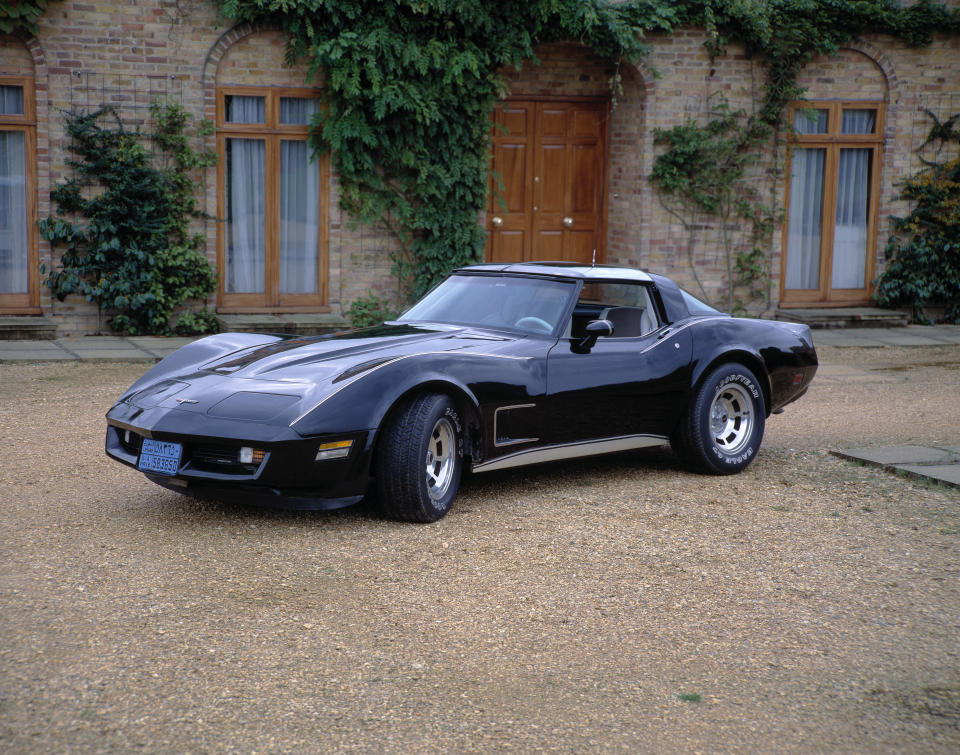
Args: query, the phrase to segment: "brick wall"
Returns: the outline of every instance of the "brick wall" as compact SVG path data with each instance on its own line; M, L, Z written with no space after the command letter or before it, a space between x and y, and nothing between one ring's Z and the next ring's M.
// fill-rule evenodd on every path
M753 112L763 94L764 70L748 58L737 45L729 45L724 56L711 61L703 45L707 35L700 30L686 29L672 35L650 35L651 55L642 65L625 67L610 124L611 149L608 182L608 224L606 259L610 263L636 265L669 275L714 303L723 303L727 273L719 226L714 218L690 215L660 197L648 180L654 157L662 149L654 144L654 130L671 128L689 118L705 122L712 95L722 94L733 108ZM878 100L887 103L877 244L874 253L878 274L883 264L882 251L889 233L889 215L906 213L905 203L896 200L898 183L921 168L915 151L927 133L929 122L921 111L927 107L943 118L960 110L960 38L938 37L929 48L914 49L882 35L873 35L850 44L833 56L813 60L800 75L799 84L808 89L808 99L844 100ZM575 46L549 46L538 53L543 65L507 75L512 94L562 95L610 94L611 69ZM782 145L776 152L771 144L750 169L749 180L763 202L782 208L787 180L785 173L786 151ZM778 228L770 245L770 305L754 307L757 313L771 311L778 303L782 238ZM740 248L747 248L749 228L735 225L729 229Z
M283 67L284 35L276 30L224 27L209 0L104 0L96 4L67 0L51 4L34 39L0 38L0 75L33 75L36 89L38 153L38 202L40 218L50 214L49 189L66 175L63 127L58 110L115 104L130 122L142 122L155 95L174 97L196 117L214 118L216 85L303 86L305 69ZM665 206L647 179L656 153L653 132L692 118L704 119L711 95L721 91L733 106L751 110L762 93L764 72L733 45L723 57L712 62L703 48L704 32L686 28L673 35L650 35L651 56L639 65L624 65L610 123L606 260L640 266L672 275L696 292L702 287L714 302L725 287L726 267L715 222L712 218L678 217ZM928 129L922 109L928 107L944 116L960 110L960 39L938 37L930 48L915 50L882 35L870 35L829 58L814 60L800 77L811 98L883 99L887 104L877 262L889 230L887 215L907 211L896 199L896 184L919 168L916 148ZM336 313L369 290L396 300L398 286L389 269L397 241L385 226L356 226L338 210L336 175L330 181L329 304ZM572 43L548 45L537 52L541 63L503 72L511 94L521 96L609 96L615 68ZM100 327L95 307L74 297L60 304L42 290L43 311L55 315L63 333L93 332ZM752 168L754 184L764 197L782 204L784 188L783 157L770 151ZM206 171L206 212L216 213L216 170ZM780 272L780 233L775 234L772 251L774 305ZM208 256L215 265L216 222L201 225L208 238ZM40 259L49 265L53 261L49 247L41 240Z
M134 0L104 0L95 4L68 0L52 4L40 20L37 38L21 39L0 35L0 75L33 75L36 83L38 158L38 215L42 218L50 215L49 190L67 175L65 135L59 110L93 110L104 104L114 104L128 125L146 124L150 103L158 96L177 100L196 118L215 118L215 91L218 84L262 86L305 86L306 69L283 66L284 34L271 29L229 28L218 23L215 6L206 0L163 0L151 3ZM386 228L354 228L340 217L335 175L330 184L331 216L329 259L329 304L335 314L370 289L396 300L398 287L390 272L390 252L397 244ZM60 334L92 333L104 328L95 306L76 296L59 302L41 287L41 306L44 313L55 316ZM204 210L212 216L216 214L216 168L205 170ZM207 253L212 265L216 264L216 223L211 220L197 226L208 238ZM50 267L55 261L48 244L40 239L40 260ZM215 296L207 303L215 307Z

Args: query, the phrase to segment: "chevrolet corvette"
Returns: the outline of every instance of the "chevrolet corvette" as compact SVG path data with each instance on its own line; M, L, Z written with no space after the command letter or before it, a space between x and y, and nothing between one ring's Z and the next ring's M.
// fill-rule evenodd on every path
M370 492L384 515L415 522L434 522L450 510L465 471L480 472L669 443L685 466L710 475L743 471L759 453L767 419L805 394L819 363L806 325L733 317L708 306L665 277L630 268L541 262L474 265L457 270L397 319L378 326L313 337L229 332L196 340L163 359L136 381L107 413L106 453L162 486L186 494L257 505L327 510L354 504Z

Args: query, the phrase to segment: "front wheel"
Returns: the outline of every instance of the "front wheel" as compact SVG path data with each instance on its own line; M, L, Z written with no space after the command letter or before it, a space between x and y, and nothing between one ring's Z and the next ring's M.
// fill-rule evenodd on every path
M388 423L379 442L376 463L377 489L380 507L387 516L413 522L431 522L439 520L447 513L458 491L463 468L463 431L459 413L450 397L440 394L425 394L414 397L398 409Z
M731 474L741 471L751 463L761 445L765 426L765 409L764 396L756 377L749 369L739 364L732 363L722 365L709 373L696 392L671 441L674 450L689 464L698 471L715 474Z

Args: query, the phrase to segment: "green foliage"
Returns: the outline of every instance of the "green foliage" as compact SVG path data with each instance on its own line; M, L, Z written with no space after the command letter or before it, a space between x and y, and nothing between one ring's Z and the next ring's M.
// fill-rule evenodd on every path
M865 33L881 32L903 40L912 46L923 46L930 42L934 33L960 33L960 10L949 11L941 1L921 0L908 6L895 0L719 0L686 0L684 4L684 21L705 27L713 35L708 48L719 56L730 41L741 42L746 48L747 54L763 63L767 70L767 87L759 113L761 121L770 125L778 123L786 104L801 97L803 92L796 84L797 74L814 56L834 54L844 44Z
M60 300L76 292L112 315L111 327L133 333L168 333L172 312L185 301L203 298L215 289L216 277L203 253L205 236L188 232L191 217L202 217L195 194L201 185L195 175L196 169L215 164L215 153L193 151L185 134L188 116L179 105L156 103L152 108L154 153L143 145L140 133L126 130L115 111L108 108L89 114L73 112L64 113L73 175L56 186L51 193L58 213L39 222L40 233L56 248L62 247L59 270L52 270L44 282ZM102 120L112 118L112 126L103 126Z
M926 167L904 183L900 198L914 201L916 205L908 217L892 217L892 225L897 234L890 236L885 252L890 264L878 280L877 301L883 307L912 306L916 320L928 322L923 308L925 303L946 304L946 320L960 323L960 156L940 162L924 160ZM921 149L932 143L938 144L937 154L947 143L960 143L960 112L941 123L929 110L927 115L933 120L930 135Z
M417 296L455 267L482 258L486 233L476 220L486 202L490 114L504 87L498 71L533 58L536 45L559 39L576 39L597 53L610 58L636 58L642 54L641 29L670 30L678 17L671 4L660 0L631 0L617 4L599 0L502 0L496 3L430 0L218 0L223 15L235 21L277 23L291 34L288 59L306 59L311 77L323 81L324 109L314 122L313 148L330 152L341 182L341 206L357 221L386 222L398 236L404 251L395 258L397 271Z
M178 335L195 335L213 333L219 332L219 324L217 320L215 312L205 308L200 310L185 310L179 317L173 330Z
M388 302L371 291L364 297L355 300L350 304L347 314L353 327L366 327L380 324L393 318L395 314L390 307Z
M748 55L764 63L767 74L766 90L754 116L722 110L701 126L691 120L667 132L657 132L656 140L668 149L657 158L650 178L664 194L687 208L718 217L727 264L727 306L732 312L744 308L744 302L735 298L735 289L744 290L749 302L769 299L769 252L771 235L782 214L759 202L755 186L744 177L744 168L770 138L778 146L783 111L789 102L802 98L803 90L796 84L799 71L816 55L836 53L840 46L865 32L885 32L915 46L928 44L935 32L960 33L960 10L950 11L941 3L923 0L907 7L891 0L688 0L678 10L682 23L704 26L710 35L706 46L715 59L725 54L725 46L733 41L743 44ZM727 225L733 217L747 221L751 227L749 249L733 251Z
M47 8L47 0L7 0L0 9L0 33L13 34L22 31L28 34L37 35L37 22Z
M761 144L770 137L773 129L740 110L733 111L721 93L711 98L708 120L702 125L691 118L670 129L656 129L654 136L655 144L664 145L667 149L656 158L649 178L674 206L664 205L689 229L694 228L697 213L715 216L718 220L727 270L727 310L742 311L746 307L736 296L736 289L746 287L751 299L766 299L769 274L767 254L760 245L769 238L780 214L761 202L752 177L748 175L748 168L756 162ZM737 249L731 225L739 221L746 222L750 228L750 250Z
M395 258L395 268L414 295L422 293L455 266L481 259L486 238L476 219L486 203L490 118L494 103L504 94L499 70L533 59L538 44L563 39L577 40L606 59L636 61L646 53L642 33L689 25L707 27L711 54L719 58L728 42L739 42L768 69L768 85L757 115L734 129L742 143L726 151L735 160L767 138L771 127L777 129L785 104L803 94L796 84L797 73L814 55L835 52L840 45L867 31L886 32L915 45L927 43L935 31L960 32L960 13L931 0L904 7L894 0L503 0L496 3L467 3L462 0L216 0L225 19L278 25L289 33L288 61L306 60L310 77L324 82L325 107L315 121L311 145L319 152L330 151L341 182L340 204L358 222L385 222L398 236L402 250ZM756 295L759 277L766 274L765 254L757 245L731 260L731 270ZM751 212L740 201L735 214L751 219L757 241L772 228L772 213L762 206ZM680 173L692 174L683 159L708 160L699 139L686 130L693 144L669 158ZM709 213L723 199L700 196L688 199ZM720 143L735 136L732 127L706 136ZM672 196L699 189L692 184L674 188Z

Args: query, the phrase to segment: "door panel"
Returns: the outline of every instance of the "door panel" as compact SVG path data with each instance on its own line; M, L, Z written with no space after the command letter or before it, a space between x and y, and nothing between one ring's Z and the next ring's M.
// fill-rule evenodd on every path
M600 100L554 101L532 101L510 100L496 111L493 141L493 178L487 216L489 234L486 257L490 261L563 260L591 263L594 245L598 243L598 262L603 260L603 175L608 103Z
M571 442L639 434L669 436L686 404L689 381L689 364L692 347L691 332L687 329L659 341L655 333L641 338L600 338L589 354L572 351L569 339L561 339L548 356L547 395L541 420L545 437L557 438L556 442Z
M527 209L530 204L531 193L530 178L532 153L529 142L529 129L535 115L530 104L507 104L496 111L495 118L492 172L487 211L488 238L486 256L491 262L508 262L523 258L524 250L529 247L531 230Z

